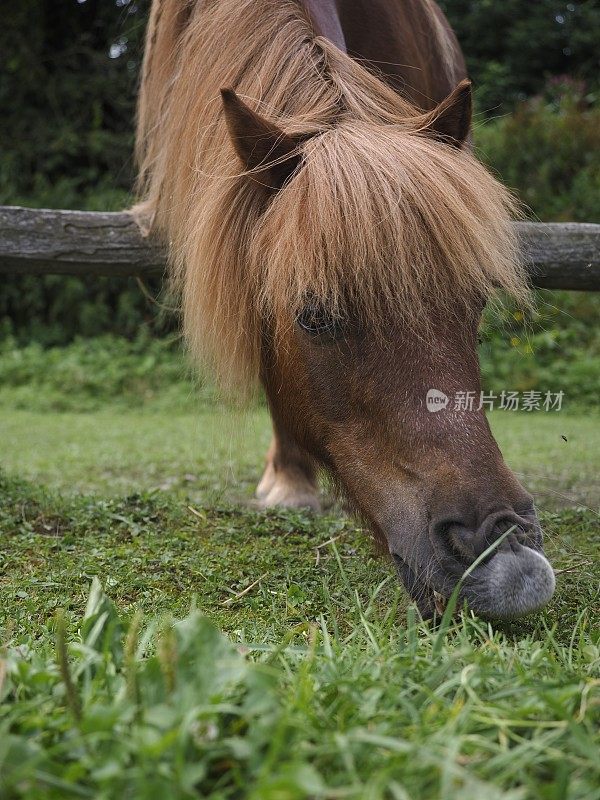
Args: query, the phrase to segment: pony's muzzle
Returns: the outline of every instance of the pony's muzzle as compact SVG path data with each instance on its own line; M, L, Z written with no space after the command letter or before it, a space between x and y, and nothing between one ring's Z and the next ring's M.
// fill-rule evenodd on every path
M551 566L542 552L514 541L504 547L504 542L490 560L479 565L466 580L461 594L472 609L482 616L500 619L515 619L540 610L549 602L555 590L555 576Z
M504 619L518 618L537 611L544 607L552 596L555 588L555 578L554 573L542 550L542 532L533 505L520 515L511 509L502 509L488 515L475 531L459 524L448 525L442 533L434 529L433 536L445 536L445 541L435 543L447 553L444 562L448 563L447 559L458 561L458 566L470 566L497 542L498 546L464 579L461 596L475 612L483 616ZM456 564L446 569L451 575L456 573Z
M424 617L431 617L439 607L438 593L449 598L457 584L461 582L460 598L475 612L484 617L499 619L513 619L538 611L546 605L554 593L555 585L554 571L542 551L542 533L535 513L532 509L522 517L511 510L504 510L490 514L476 530L454 521L438 520L430 525L429 538L433 553L430 565L408 565L399 555L394 556L400 577ZM498 545L467 575L468 568L498 541Z

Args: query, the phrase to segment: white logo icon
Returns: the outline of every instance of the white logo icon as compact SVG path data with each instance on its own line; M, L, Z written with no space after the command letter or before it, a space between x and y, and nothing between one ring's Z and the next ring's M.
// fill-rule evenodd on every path
M426 396L426 406L428 411L433 413L438 412L444 409L448 406L449 400L448 396L442 392L436 389L428 389Z

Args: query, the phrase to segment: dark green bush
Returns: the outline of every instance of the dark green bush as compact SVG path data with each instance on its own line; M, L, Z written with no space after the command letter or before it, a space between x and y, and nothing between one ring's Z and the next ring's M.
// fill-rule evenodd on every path
M474 136L479 157L497 173L503 182L516 191L530 215L546 221L600 222L600 106L592 106L579 85L563 81L550 87L546 93L519 105L511 115L477 127Z
M35 341L20 347L11 337L0 341L0 400L13 406L37 410L60 411L93 411L109 401L137 407L146 404L176 405L180 409L195 402L199 397L209 401L213 395L211 387L200 382L195 386L188 363L183 355L179 338L154 338L145 333L132 341L109 334L88 339L77 339L65 347L44 347Z
M498 393L504 390L522 391L533 390L565 393L565 406L584 406L589 409L600 409L600 328L592 322L600 319L600 294L590 293L540 291L536 293L534 310L526 313L508 303L500 307L491 307L486 314L482 328L480 354L483 383L486 389Z
M74 0L20 0L20 3L4 4L0 36L0 203L50 207L117 208L126 203L133 175L132 151L134 104L149 0L88 0L81 2Z
M42 276L12 276L4 278L0 290L0 338L12 337L22 344L33 341L49 346L66 344L79 337L94 337L108 332L133 339L144 333L163 334L175 330L177 323L176 314L171 311L173 303L164 291L159 278L139 284L134 278L93 278L85 279L55 275Z
M536 0L532 3L521 0L437 0L444 10L459 40L466 58L469 73L475 84L479 107L487 115L509 112L518 103L541 92L548 81L554 77L568 75L597 87L600 63L600 51L598 47L598 31L600 27L600 7L597 0Z

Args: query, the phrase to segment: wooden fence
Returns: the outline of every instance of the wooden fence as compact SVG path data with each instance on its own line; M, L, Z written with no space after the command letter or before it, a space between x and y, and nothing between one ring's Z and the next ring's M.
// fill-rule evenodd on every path
M43 210L15 207L0 207L0 274L60 274L83 276L133 276L144 277L165 272L165 250L156 241L142 236L136 223L128 213L88 212L64 210ZM600 290L600 224L566 223L528 223L515 223L532 283L536 287L553 289Z

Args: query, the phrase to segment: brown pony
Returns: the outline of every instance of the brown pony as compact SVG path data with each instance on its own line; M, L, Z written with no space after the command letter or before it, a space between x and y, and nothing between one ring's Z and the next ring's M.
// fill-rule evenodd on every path
M153 0L139 104L138 152L143 196L138 210L169 240L173 275L181 292L185 335L192 353L213 368L222 386L246 391L262 382L273 418L274 437L257 495L263 505L318 507L316 470L325 469L392 555L405 584L425 616L434 612L434 591L447 597L467 567L503 533L512 528L492 557L474 569L461 593L477 613L510 618L542 607L554 592L554 574L541 552L541 532L531 498L503 462L482 410L428 412L425 397L431 388L448 395L480 391L476 333L485 301L498 286L523 300L527 293L509 220L514 211L511 197L470 154L471 93L459 47L438 6L427 0Z

